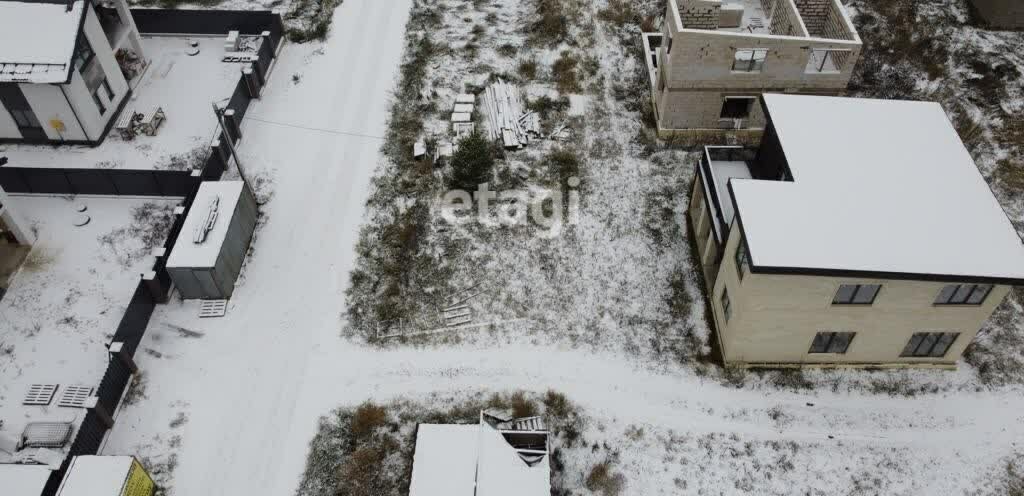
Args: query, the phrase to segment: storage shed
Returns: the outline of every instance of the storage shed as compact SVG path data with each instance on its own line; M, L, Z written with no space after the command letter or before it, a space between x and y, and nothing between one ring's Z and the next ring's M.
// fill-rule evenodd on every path
M74 457L57 492L57 496L152 496L155 491L154 481L138 461L133 456L104 456L86 455Z
M257 222L257 205L253 194L242 181L211 181L202 183L183 226L181 233L173 246L167 262L167 270L179 292L186 299L226 299L231 297Z

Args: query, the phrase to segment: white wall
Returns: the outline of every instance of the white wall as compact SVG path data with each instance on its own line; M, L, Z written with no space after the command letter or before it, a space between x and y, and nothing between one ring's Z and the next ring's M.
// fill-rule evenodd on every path
M116 111L128 92L128 84L121 72L94 10L90 7L87 11L83 31L96 55L93 63L99 64L114 94L114 98L108 99L104 91L100 88L99 97L104 103L106 110L102 115L92 98L92 92L88 89L82 76L78 71L72 71L72 81L64 87L70 101L84 129L84 139L98 140L109 122L115 117Z
M13 138L17 139L22 137L13 118L7 110L0 103L0 139L7 138Z
M0 187L0 220L12 234L13 233L19 244L30 245L35 242L35 238L28 226L11 208L9 199L3 189Z
M54 140L87 140L86 135L76 119L75 115L61 91L61 86L46 84L19 84L21 90L49 139ZM57 119L63 122L65 129L63 133L58 133L51 125L52 119Z

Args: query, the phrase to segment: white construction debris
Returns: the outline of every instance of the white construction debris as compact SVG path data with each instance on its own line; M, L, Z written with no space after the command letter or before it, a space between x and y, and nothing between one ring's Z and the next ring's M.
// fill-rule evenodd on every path
M539 116L533 112L524 112L524 103L519 88L500 80L485 89L483 100L483 108L485 112L490 138L495 141L500 139L506 148L520 148L528 144L531 136L540 138L540 125Z

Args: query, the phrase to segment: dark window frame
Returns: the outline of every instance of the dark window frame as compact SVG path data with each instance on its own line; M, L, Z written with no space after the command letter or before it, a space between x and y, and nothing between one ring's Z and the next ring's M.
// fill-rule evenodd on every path
M750 96L725 96L723 99L719 119L748 119L753 109L754 102L757 98ZM730 107L730 103L743 101L743 107L742 111L736 108Z
M994 284L951 284L945 286L940 290L933 303L938 306L979 306L984 304L994 287ZM967 287L966 294L960 292ZM980 295L977 300L975 302L975 295ZM962 299L958 296L963 294Z
M19 129L24 128L31 128L29 129L41 128L42 126L35 114L31 109L8 109L16 125Z
M104 77L101 81L100 85L104 90L106 94L108 102L113 102L115 94L106 77Z
M73 56L73 66L81 73L84 69L88 67L95 58L96 54L84 33L78 38Z
M742 241L738 243L735 254L736 271L737 271L739 281L743 281L745 274L750 271L749 260L749 256Z
M856 335L856 332L848 331L821 331L816 334L808 350L808 354L846 354Z
M91 93L91 95L93 100L98 109L101 116L105 114L107 110L107 106L103 102L99 95L99 87Z
M731 72L738 73L762 73L766 64L769 49L765 48L736 48L734 52L733 63L731 68ZM745 51L750 53L749 58L741 58ZM761 57L757 57L760 53Z
M948 354L949 350L959 337L961 333L957 332L939 331L927 331L923 332L916 332L911 337L900 354L900 358L943 358Z
M876 301L882 287L882 284L841 284L833 296L832 305L848 305L871 306ZM853 291L848 298L840 298L840 294L845 289L853 286ZM869 301L863 300L862 296L865 294L862 291L866 289L871 290L873 287L873 293Z
M720 298L720 303L722 307L722 312L725 319L725 323L728 323L731 319L731 300L728 294L727 288L724 288L722 294Z

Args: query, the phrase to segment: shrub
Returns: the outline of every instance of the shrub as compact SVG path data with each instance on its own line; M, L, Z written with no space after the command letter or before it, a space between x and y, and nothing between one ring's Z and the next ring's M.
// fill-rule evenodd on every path
M352 453L339 467L338 474L339 485L336 492L337 496L379 496L389 484L386 478L386 471L380 470L390 452L395 450L399 446L392 440L388 438L378 445L369 444L361 446Z
M585 481L585 487L595 493L599 493L605 496L615 496L620 494L625 484L625 479L623 475L618 473L613 473L609 462L605 461L593 466Z
M375 430L385 424L387 420L387 413L386 409L371 402L367 402L360 405L353 414L351 421L351 432L356 439L364 439L372 435Z
M498 54L504 57L509 58L513 57L517 54L518 50L518 46L508 43L506 43L499 46L496 50Z
M567 0L534 0L535 21L527 24L527 34L531 41L540 44L555 46L567 41L569 37L568 26L573 17L580 13L576 10L569 7Z
M537 74L538 65L536 61L532 59L528 59L520 62L518 66L518 72L520 76L523 80L530 80L536 78Z
M512 409L513 417L518 418L529 417L536 416L538 412L536 406L533 401L527 398L523 392L515 392L510 399L510 405Z
M623 27L632 22L638 20L639 16L634 9L631 2L627 0L609 0L607 7L598 11L597 17L601 20L615 25L619 27Z
M573 410L572 406L567 397L563 394L549 389L545 394L543 401L546 409L546 414L551 417L563 419L569 416Z
M451 187L463 189L469 191L475 190L479 184L489 182L495 161L493 146L481 132L474 132L458 142L458 147L451 160L451 175L449 183Z
M570 106L570 100L565 96L554 99L546 95L544 95L527 103L527 108L538 113L542 120L547 120L552 113L558 113L567 111Z
M314 40L322 40L326 38L333 18L333 12L336 7L341 4L342 0L298 0L286 15L286 19L304 19L311 10L310 1L317 2L308 16L306 27L288 28L287 33L290 42L302 43Z
M578 79L577 68L579 64L579 60L576 55L567 50L561 53L559 58L552 64L552 76L559 91L563 93L578 93L581 89Z
M579 159L576 153L572 149L566 148L555 148L547 155L547 159L558 176L563 183L572 177L579 177L581 168Z

